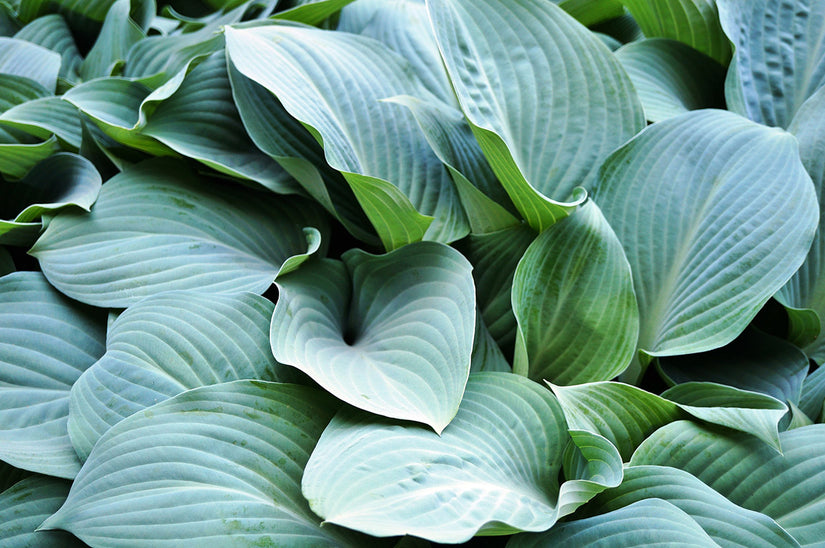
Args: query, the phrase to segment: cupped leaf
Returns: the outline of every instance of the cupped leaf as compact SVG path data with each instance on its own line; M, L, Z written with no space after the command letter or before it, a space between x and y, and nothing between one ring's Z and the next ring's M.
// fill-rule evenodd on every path
M170 97L159 104L151 115L141 133L154 138L181 154L199 161L219 171L229 175L255 181L275 192L284 193L294 193L299 189L289 175L272 159L257 149L247 135L235 106L227 73L225 52L219 51L210 56L187 74L179 88Z
M258 379L270 381L286 381L296 379L291 371L275 361L269 349L269 326L274 306L266 299L254 294L212 295L189 291L180 292L175 291L148 297L125 310L108 328L106 354L81 376L71 390L68 427L71 440L79 456L85 460L100 437L114 425L134 413L191 388L244 379Z
M549 531L541 534L526 534L515 537L507 544L507 548L537 548L549 546L580 546L614 548L641 548L656 545L665 545L671 547L715 547L719 546L691 516L665 500L655 498L641 500L627 506L597 516L558 524Z
M381 256L373 256L356 249L344 254L344 263L330 260L308 264L294 275L278 279L280 295L272 320L271 340L273 353L278 361L299 368L334 395L352 405L383 416L421 422L440 432L449 424L458 409L469 373L475 325L475 298L470 264L452 248L433 242L420 242Z
M129 16L130 8L130 0L116 0L108 10L101 29L93 46L79 67L79 74L83 80L90 80L100 77L106 77L112 75L116 67L124 61L130 48L139 42L145 35L141 28L134 23Z
M825 83L825 43L822 39L822 29L825 24L825 3L820 0L755 0L748 2L733 0L716 0L722 26L736 49L726 84L726 95L729 108L757 122L770 126L787 127L803 103Z
M16 128L42 139L48 139L53 133L62 142L66 143L70 149L80 149L82 137L82 128L78 109L71 104L59 97L41 97L17 105L0 114L0 123L4 126Z
M73 536L61 531L35 531L40 524L64 503L69 491L70 482L61 479L38 476L32 476L22 480L0 494L0 543L7 548L27 548L31 547L54 548L75 548L85 545Z
M266 291L278 275L294 269L307 257L325 246L326 220L311 203L295 198L285 198L196 176L181 164L172 160L156 159L132 167L106 182L91 214L62 213L55 218L30 252L39 260L42 270L53 284L65 293L81 301L105 307L126 307L146 296L174 289L198 289L211 292Z
M558 504L559 490L558 478L564 447L568 439L562 411L550 392L525 378L507 373L477 373L470 378L458 415L439 436L429 429L413 425L401 425L351 409L344 409L330 422L308 462L302 483L303 492L313 510L327 521L378 536L413 535L437 542L461 543L476 534L498 535L521 531L542 531L553 525L559 516Z
M0 459L20 468L58 477L73 478L80 468L80 463L71 445L66 427L69 410L69 389L85 370L104 353L105 313L71 301L53 289L39 272L16 272L0 278L0 409Z
M753 439L730 431L718 431L692 423L678 422L661 429L642 444L634 455L631 464L665 464L687 471L736 504L771 517L805 547L820 545L825 535L825 425L815 425L793 429L780 434L782 453L777 452Z
M582 198L567 203L577 186L590 187L594 181L598 166L607 155L644 126L644 116L631 82L618 62L600 40L553 3L540 0L516 0L506 3L493 0L429 0L427 4L440 50L460 104L487 158L518 210L534 229L541 231L569 213Z
M645 36L651 38L655 37L670 38L684 43L725 65L730 61L731 52L729 43L720 25L718 9L714 0L662 0L655 2L644 0L621 0L641 28Z
M792 536L768 516L736 505L695 477L681 470L667 466L638 466L625 467L624 480L620 486L603 492L582 509L581 516L587 517L600 515L620 509L648 499L659 499L669 502L690 516L720 546L734 548L745 546L756 548L774 548L799 546Z
M513 371L536 380L546 379L556 384L574 384L612 379L628 367L634 355L639 329L638 311L630 268L621 245L594 202L587 202L580 210L541 233L525 252L515 272L512 290L512 307L518 323L517 346Z
M37 238L42 228L41 215L52 214L56 211L69 206L76 206L88 211L96 199L102 184L101 177L91 162L80 156L69 153L58 153L47 158L38 164L21 181L4 183L6 199L0 208L0 217L10 220L0 220L0 243L15 245L31 245Z
M626 70L638 93L648 121L657 122L693 110L705 108L722 108L724 104L724 86L725 72L723 67L716 61L680 42L667 39L653 38L628 44L616 50L616 56Z
M28 78L39 84L48 91L53 93L56 89L58 75L61 63L60 55L43 47L24 40L5 37L0 37L0 73Z
M661 356L695 353L722 347L740 334L762 306L800 267L810 246L818 218L814 188L799 159L796 139L786 132L758 125L734 114L715 110L694 111L653 125L616 152L604 163L594 197L623 245L633 273L641 324L638 347L648 355Z
M320 527L320 520L310 511L300 492L301 474L312 450L335 409L335 401L320 390L302 386L254 381L237 381L191 390L134 415L115 426L97 443L61 509L44 523L40 529L66 529L91 545L150 547L197 547L207 542L218 545L361 546L364 539L330 526Z
M447 170L432 151L411 114L400 107L379 100L398 95L426 96L427 92L406 61L381 43L366 37L302 27L279 25L242 29L226 28L227 53L237 70L275 94L289 113L306 125L323 145L328 165L342 172L388 251L423 238L447 242L463 237L470 230ZM342 87L351 92L340 94Z
M808 372L809 364L807 356L792 344L749 327L733 342L719 349L703 353L660 358L657 363L660 370L670 382L679 384L694 381L702 381L722 384L745 390L764 393L784 402L799 403L803 382Z
M820 206L820 216L818 229L805 262L789 281L774 297L788 309L791 331L791 339L800 344L809 356L818 363L825 363L825 329L822 329L822 318L825 318L825 229L825 215L823 209L825 202L825 87L816 93L800 107L788 130L798 138L802 162L813 181ZM818 331L813 340L809 337Z

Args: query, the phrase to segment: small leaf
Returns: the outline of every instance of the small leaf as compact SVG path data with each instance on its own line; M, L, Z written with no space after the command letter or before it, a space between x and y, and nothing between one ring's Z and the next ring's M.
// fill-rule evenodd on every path
M424 242L410 245L383 256L371 256L359 250L352 250L344 254L344 263L330 260L307 265L294 276L284 276L277 281L280 295L272 320L271 340L273 353L278 361L299 368L334 395L352 405L383 416L422 422L441 432L457 411L470 370L475 322L475 298L470 265L458 252L442 244Z
M309 202L281 197L198 177L182 164L171 160L155 159L133 167L107 181L91 214L62 213L55 218L30 252L39 260L42 270L53 284L65 293L81 301L105 307L126 307L146 296L174 289L197 289L214 292L249 291L260 294L267 290L279 273L291 269L321 248L327 222Z

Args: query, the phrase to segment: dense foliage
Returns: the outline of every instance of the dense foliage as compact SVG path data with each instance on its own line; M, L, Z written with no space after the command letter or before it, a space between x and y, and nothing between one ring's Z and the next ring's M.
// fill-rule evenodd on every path
M825 161L825 0L0 0L0 547L427 546L430 542L506 546L821 546L825 537L825 272L825 244L820 221Z

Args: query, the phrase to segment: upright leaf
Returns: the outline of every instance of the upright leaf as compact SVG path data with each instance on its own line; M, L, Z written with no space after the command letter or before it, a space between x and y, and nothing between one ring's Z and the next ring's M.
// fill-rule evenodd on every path
M73 478L81 467L70 441L66 427L69 411L69 390L82 373L104 353L105 313L70 301L51 287L39 272L16 272L0 278L0 396L0 459L20 468L58 477Z
M175 289L198 289L211 292L266 291L279 273L287 273L322 247L327 221L311 203L295 198L285 198L196 176L182 164L171 160L155 159L133 167L107 181L91 214L62 213L55 218L30 252L40 261L41 268L52 284L73 298L99 306L126 307L149 295Z
M117 65L124 61L129 49L145 37L144 32L129 18L130 6L130 0L116 0L107 13L101 30L94 45L88 53L79 68L79 74L85 80L91 80L98 77L106 77L112 75Z
M736 49L726 84L726 97L729 108L757 122L770 126L787 127L804 102L825 84L825 43L822 39L822 30L825 25L825 3L821 0L756 0L745 2L734 0L716 0L722 26Z
M357 249L344 253L344 264L331 260L308 265L294 275L279 279L280 296L272 320L272 351L279 361L299 368L334 395L352 405L383 416L423 422L440 433L455 416L469 375L475 325L475 298L470 265L458 252L442 244L424 242L410 245L383 256L371 256Z
M493 0L429 0L427 5L441 52L460 104L488 160L519 211L534 229L541 231L568 214L582 198L573 196L576 186L590 187L594 181L598 166L607 155L643 127L644 116L631 82L617 61L599 39L554 4L541 0L516 0L508 2Z
M633 274L641 321L639 348L649 355L662 356L694 353L721 347L739 335L763 305L802 264L815 230L818 214L813 186L799 159L796 138L781 130L767 128L726 111L705 110L691 112L653 125L615 153L603 165L594 198L624 246Z
M447 242L463 237L469 229L448 172L430 148L411 114L396 105L380 102L384 98L400 95L426 96L426 90L402 58L378 42L361 36L293 26L279 25L226 30L227 48L230 59L242 74L264 86L277 96L287 111L307 126L324 146L327 162L344 175L387 250L424 238Z
M512 291L512 305L518 324L517 344L514 371L539 381L545 379L556 384L573 384L612 379L627 368L634 354L639 328L638 312L630 268L620 243L595 204L588 201L580 210L541 233L525 252L515 272Z

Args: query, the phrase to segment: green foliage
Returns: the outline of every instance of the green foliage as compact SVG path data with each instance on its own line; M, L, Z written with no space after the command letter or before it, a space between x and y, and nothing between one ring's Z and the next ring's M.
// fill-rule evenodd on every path
M0 547L425 546L436 543L479 545L487 535L508 546L817 546L825 536L825 281L822 203L825 174L825 0L0 0L0 480Z

